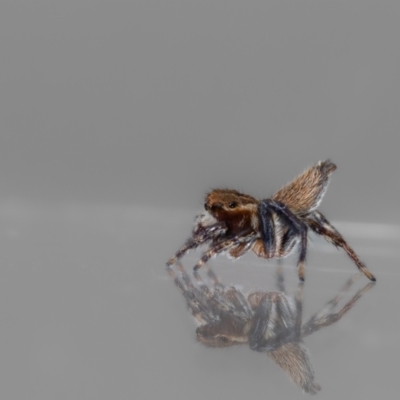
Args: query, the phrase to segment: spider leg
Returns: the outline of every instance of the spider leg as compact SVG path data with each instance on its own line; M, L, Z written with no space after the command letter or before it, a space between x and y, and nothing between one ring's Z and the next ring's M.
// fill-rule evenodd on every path
M254 313L251 329L249 336L249 345L251 349L260 352L269 350L268 342L265 338L266 333L271 324L269 317L273 307L273 303L270 299L266 297L261 302L258 306Z
M205 295L210 297L214 295L214 293L216 286L216 281L213 280L211 281L212 285L211 291L209 285L205 282L197 271L194 271L193 275L199 287ZM208 271L210 271L210 267L206 264ZM217 283L221 286L222 286L219 282ZM208 276L209 278L209 274L207 274Z
M218 223L205 227L199 227L193 231L192 235L171 259L166 263L167 267L168 267L174 264L190 250L194 249L226 232L226 227L222 224Z
M303 297L304 281L299 281L295 297L296 311L295 324L295 328L296 334L299 338L300 337L301 329L303 314Z
M214 289L214 292L219 291L223 292L225 290L225 286L220 282L218 278L214 272L208 264L204 264L207 269L207 277L208 279L211 283ZM206 285L204 281L201 277L198 271L194 271L193 274L195 278L199 285L199 286L204 285Z
M334 310L338 304L348 291L355 281L359 276L359 273L347 280L347 281L338 294L334 298L327 302L324 308L318 312L315 313L304 325L302 329L303 335L308 335L315 331L319 329L319 325L318 321L325 321L329 315L333 315Z
M284 277L282 267L280 260L279 258L278 261L278 266L276 272L276 285L279 291L285 294L286 294L286 289L284 281Z
M249 344L252 350L259 351L271 351L276 349L286 343L293 342L300 340L300 333L301 319L298 327L297 325L297 310L293 310L289 301L288 297L281 293L271 292L264 297L260 297L260 301L254 310L254 315L250 329L249 338Z
M184 286L187 291L192 291L193 293L196 289L197 290L193 283L191 279L184 269L184 268L181 262L178 261L177 264L177 269L180 273L180 278L181 282L186 286Z
M298 265L298 269L299 279L304 282L305 278L304 279L305 272L305 262L307 247L307 228L301 230L300 254L299 256Z
M304 281L305 269L305 263L307 248L307 226L286 207L283 203L269 199L267 199L260 202L260 219L263 219L262 213L266 214L263 207L270 208L288 229L281 239L280 237L281 248L277 255L286 255L286 248L291 249L294 237L296 236L300 237L300 251L297 265L298 265L299 280ZM271 233L275 236L280 233L276 230ZM264 246L269 243L264 241L264 237L262 236ZM269 231L265 231L264 236L269 233ZM278 239L274 238L274 243L276 243ZM279 226L276 222L274 226Z
M242 292L234 287L226 288L219 280L208 264L204 264L207 268L207 277L211 282L213 287L209 287L201 277L199 273L195 270L193 274L200 288L208 298L210 304L214 305L215 308L228 313L234 318L248 318L252 313L248 303Z
M233 286L224 292L227 298L232 305L234 309L230 312L234 317L245 318L250 318L253 313L250 305L247 299L241 290Z
M376 278L374 276L366 267L361 261L355 252L345 240L342 236L328 221L321 213L316 211L311 214L306 220L310 228L318 234L322 235L327 241L333 244L337 247L343 248L348 255L355 263L361 272L363 272L366 277L372 281L376 281Z
M317 319L321 318L324 315L328 315L326 314L332 313L335 308L345 295L353 284L360 276L360 274L357 274L352 277L348 279L348 280L342 288L340 292L331 300L328 302L323 310L316 314L309 320Z
M253 230L245 231L244 233L218 242L214 245L207 251L206 251L198 262L194 267L195 271L202 267L210 259L214 256L222 252L230 249L235 246L239 245L243 243L249 243L247 242L253 243L256 237Z
M194 285L190 277L183 268L182 264L178 262L177 268L181 274L180 280L183 282L183 289L180 287L187 303L187 305L195 319L201 324L205 323L209 323L213 324L219 321L221 310L218 299L216 297L216 293L212 288L208 288L205 282L203 280L201 283L197 282L199 287Z
M251 241L247 241L249 242L242 243L232 248L229 252L229 256L233 258L238 258L244 255L249 250L253 243Z
M192 314L200 324L201 323L208 319L206 318L202 318L202 315L207 315L203 312L202 300L199 296L183 268L183 266L178 262L178 268L179 273L175 272L175 271L171 266L167 265L167 270L169 274L173 279L175 284L180 290L186 301L186 303Z
M177 265L177 269L179 272L179 274L173 269L171 265L167 265L166 269L171 278L173 279L176 286L181 290L184 297L186 293L194 288L192 284L188 278L186 273L183 268L182 264L178 262Z
M275 225L273 215L273 211L271 206L270 201L262 201L259 205L258 210L258 214L260 223L260 227L261 239L262 240L267 258L272 258L276 253L276 242Z
M221 283L216 275L212 269L207 265L208 269L207 274L209 278L213 283L215 287L225 288L224 287L222 283Z
M366 292L374 286L374 282L369 282L354 295L338 312L334 313L333 310L342 296L342 294L340 294L327 304L326 308L312 317L310 319L307 323L303 325L301 332L301 336L303 337L307 336L320 329L328 326L336 322L342 318L344 314L348 312L363 295ZM345 286L351 283L352 277Z

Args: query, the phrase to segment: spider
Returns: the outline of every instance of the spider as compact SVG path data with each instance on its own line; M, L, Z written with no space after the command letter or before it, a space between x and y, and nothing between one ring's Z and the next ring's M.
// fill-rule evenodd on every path
M307 349L304 344L303 338L310 335L324 327L328 327L341 319L374 284L370 282L356 292L344 306L339 306L360 274L355 275L348 280L340 292L319 311L312 316L307 322L303 323L303 282L298 283L296 293L289 295L285 287L282 269L278 268L276 279L277 291L254 291L247 295L240 289L233 286L227 287L220 282L214 273L209 267L207 277L210 282L206 283L198 273L194 273L195 281L186 273L182 265L178 262L177 271L170 266L168 271L185 298L188 307L197 322L196 336L199 342L208 347L219 348L247 344L251 350L266 353L281 368L287 373L292 380L307 393L314 394L321 389L315 381L315 376Z
M330 174L338 167L329 160L321 161L306 170L291 182L284 186L271 198L260 200L232 189L215 189L206 196L204 207L205 211L196 217L194 229L191 236L175 255L167 262L167 266L173 265L190 250L205 244L210 245L193 269L197 270L212 257L224 252L233 258L238 258L251 249L259 257L267 259L275 257L279 258L287 256L298 246L300 251L297 264L298 268L299 280L304 281L308 231L312 230L337 247L342 248L355 263L358 268L372 281L377 280L374 276L365 266L354 251L327 219L317 209L327 189Z

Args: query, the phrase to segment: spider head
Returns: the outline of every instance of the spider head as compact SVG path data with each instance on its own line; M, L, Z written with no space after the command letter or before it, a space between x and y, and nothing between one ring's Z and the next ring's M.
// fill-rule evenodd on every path
M205 209L209 212L216 218L221 217L225 215L233 215L245 209L251 208L258 204L257 200L249 195L243 194L235 190L223 189L215 189L206 196L206 201L204 205Z
M258 201L254 198L248 195L243 194L235 190L223 189L215 189L206 196L206 200L204 206L206 211L208 211L214 218L220 222L224 222L231 231L234 232L244 228L247 225L251 223L252 216L257 212Z

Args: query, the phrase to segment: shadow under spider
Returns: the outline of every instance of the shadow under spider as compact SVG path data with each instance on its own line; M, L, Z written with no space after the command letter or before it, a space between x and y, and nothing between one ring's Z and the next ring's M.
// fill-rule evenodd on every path
M374 285L373 281L367 284L355 293L351 299L341 308L337 310L339 303L344 297L360 274L356 274L347 281L338 294L306 322L302 323L303 283L299 282L295 295L288 295L285 288L284 280L281 267L277 271L276 281L277 291L268 292L256 291L246 296L241 290L233 286L227 287L222 284L212 270L208 268L207 276L208 284L203 280L198 273L188 275L185 271L182 264L178 263L175 270L172 266L167 267L168 272L183 295L190 310L198 325L196 332L198 341L209 347L225 347L241 344L248 344L251 349L260 352L264 352L271 358L288 374L292 381L308 393L313 394L317 393L321 388L315 381L315 376L307 350L304 345L303 338L340 320L369 289Z

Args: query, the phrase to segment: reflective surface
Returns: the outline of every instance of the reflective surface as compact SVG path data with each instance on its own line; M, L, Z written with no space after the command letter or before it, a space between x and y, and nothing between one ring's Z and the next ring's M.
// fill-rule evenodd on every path
M191 213L165 213L160 210L140 208L74 207L3 207L1 211L2 240L0 293L1 311L2 392L9 398L41 399L177 398L229 397L235 399L251 396L298 398L302 390L289 379L295 373L280 364L282 347L297 344L306 382L299 384L309 390L314 381L323 388L316 395L322 399L347 398L374 398L383 393L388 394L397 392L398 336L400 332L397 295L399 277L395 244L374 242L375 249L366 237L356 236L357 226L337 223L338 227L354 246L378 279L376 285L366 293L369 284L365 276L352 281L356 268L347 256L313 237L306 269L306 283L300 288L294 258L285 259L281 267L282 279L277 279L278 264L248 255L234 262L221 255L210 262L215 275L209 276L204 266L195 277L191 269L200 254L190 253L183 259L186 275L174 268L180 289L165 269L165 262L190 229ZM248 326L233 333L228 327L228 340L248 342L241 346L214 348L202 346L199 336L207 343L206 325L222 315L229 316L232 311L239 324ZM265 313L276 313L277 322L273 326ZM285 317L269 308L271 304L286 311ZM176 232L171 233L171 227L175 222ZM231 285L237 289L232 297ZM372 254L381 248L381 255ZM194 293L192 285L201 291Z
M289 296L286 291L281 267L277 272L277 291L265 292L259 291L253 292L248 296L244 295L243 291L233 286L225 287L218 279L212 270L208 269L209 284L202 280L197 272L193 274L195 281L185 271L182 265L178 264L176 272L172 266L168 266L169 273L174 279L176 285L181 291L192 314L198 322L199 326L196 331L198 341L208 347L222 348L240 344L248 344L252 350L265 353L273 359L290 377L295 383L307 393L315 394L322 388L315 381L315 376L303 339L322 328L327 327L340 320L345 313L350 310L366 291L372 288L374 283L369 283L355 293L351 299L343 306L337 309L338 304L344 295L348 292L355 280L360 274L349 279L339 293L327 303L323 309L313 315L307 322L303 324L303 282L299 282L295 295Z
M283 335L284 340L302 340L301 349L307 349L306 382L322 386L316 397L323 399L358 399L397 398L400 348L399 287L400 210L399 205L400 92L399 1L339 0L332 1L132 0L30 0L8 1L0 1L0 250L0 398L37 400L182 399L246 399L251 398L298 399L302 390L277 363L285 357L267 357L284 346L269 348L265 333L276 331L263 316L271 304L290 305L280 324L297 327L297 336ZM248 326L242 340L253 343L223 348L207 348L197 340L196 329L204 323L195 319L181 291L164 267L190 234L195 216L204 203L204 194L215 187L232 188L261 199L269 197L306 168L329 157L338 167L319 210L334 224L377 278L377 284L354 303L350 302L368 282L363 277L354 282L334 309L325 308L357 271L351 259L315 236L307 252L306 281L301 291L301 323L304 330L311 318L341 311L347 303L354 305L339 320L309 335L298 333L296 295L299 291L295 256L283 261L284 293L276 302L262 301L249 308L251 293L283 292L277 285L277 262L261 260L250 253L236 262L218 256L209 263L225 293L233 286L237 289L246 312L238 321ZM199 285L190 270L201 254L190 252L182 261L191 283ZM214 294L216 285L201 268L200 278ZM206 312L219 316L219 308L206 305ZM220 302L234 302L224 293Z

